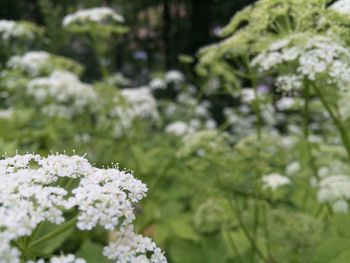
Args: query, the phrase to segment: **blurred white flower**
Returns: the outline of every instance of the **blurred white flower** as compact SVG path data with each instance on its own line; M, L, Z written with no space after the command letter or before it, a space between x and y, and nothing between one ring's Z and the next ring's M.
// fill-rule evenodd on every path
M115 22L122 23L124 22L124 18L114 10L110 8L106 7L98 7L89 9L81 10L80 10L72 14L65 16L62 23L64 27L66 27L72 24L76 24L89 22L100 23L105 23L109 21L107 20L111 20Z
M14 69L18 69L23 71L27 73L31 76L36 76L46 67L48 63L50 58L50 54L44 51L33 51L25 53L23 56L14 56L6 63L7 67Z
M126 262L159 263L166 263L167 261L161 250L156 245L150 238L141 236L135 233L132 225L126 225L121 227L120 231L114 233L114 237L111 242L108 246L104 248L104 255L115 262Z
M152 79L152 80L149 84L150 88L153 90L159 90L166 89L166 85L165 81L159 78L154 78L156 79Z
M265 175L262 177L263 185L264 188L272 188L270 189L275 190L278 188L282 186L291 184L291 180L287 177L279 174L277 173L273 173L271 174Z
M48 77L36 78L28 82L27 93L33 97L38 105L43 105L45 109L44 113L50 116L57 116L71 118L76 114L84 113L87 110L94 111L97 98L97 94L92 86L81 82L77 76L72 73L65 71L55 71Z
M177 70L169 70L165 75L165 81L168 83L173 83L178 84L182 83L185 79L184 75L179 71Z
M348 0L339 0L335 2L329 7L329 8L335 11L343 14L348 15L350 14L350 1Z

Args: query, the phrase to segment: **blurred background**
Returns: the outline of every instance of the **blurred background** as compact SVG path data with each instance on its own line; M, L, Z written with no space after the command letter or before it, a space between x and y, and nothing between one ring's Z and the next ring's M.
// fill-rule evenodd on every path
M79 38L67 41L67 37L60 25L63 17L67 14L80 9L104 5L112 7L124 16L130 29L118 42L109 44L114 57L113 62L115 69L128 77L137 75L140 82L148 81L149 72L166 69L181 68L178 58L179 54L195 55L199 48L218 40L221 28L228 23L233 14L254 0L125 0L9 0L0 0L0 19L17 20L28 20L47 27L50 41L45 48L50 52L74 58L86 66L85 77L94 79L98 73L95 69L97 67L88 45Z

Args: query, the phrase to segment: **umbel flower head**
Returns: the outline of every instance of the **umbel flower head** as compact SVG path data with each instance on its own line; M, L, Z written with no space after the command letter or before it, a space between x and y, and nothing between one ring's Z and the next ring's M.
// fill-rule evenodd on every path
M277 80L277 82L282 90L290 91L291 87L299 87L302 85L299 82L304 78L312 82L320 81L323 85L330 86L335 86L342 91L350 85L350 77L348 73L350 69L350 51L336 36L330 35L316 35L305 33L299 34L294 34L286 38L277 41L271 44L267 50L259 55L252 61L252 65L257 66L260 72L273 70L277 71L284 76Z
M81 82L76 74L66 71L55 71L48 77L35 78L28 82L27 89L28 95L34 98L35 102L40 106L44 106L43 112L50 116L58 116L67 118L71 118L77 114L85 113L88 109L92 111L93 107L97 98L97 94L92 86Z
M6 158L0 161L0 198L1 202L0 211L0 263L18 263L24 248L13 244L18 244L18 240L24 237L30 237L42 221L58 225L65 224L72 222L79 230L90 230L99 225L107 230L119 228L123 231L128 228L129 233L126 242L111 243L106 249L106 256L119 262L136 262L134 261L124 261L115 255L115 251L136 250L135 255L142 256L143 262L167 262L159 248L149 239L139 236L132 232L132 223L135 218L132 207L146 195L147 187L139 180L134 178L132 174L126 171L122 171L117 168L99 169L90 164L86 158L74 155L70 156L60 154L43 157L33 154L26 154ZM85 262L77 260L73 255L65 257L52 258L50 262ZM67 211L75 214L71 220L66 220ZM130 238L136 236L139 242L133 242ZM27 247L31 247L30 241Z
M32 41L43 34L43 29L30 22L26 21L1 20L0 20L0 39L4 42L9 42L12 40L17 40Z
M83 10L79 10L76 12L65 16L62 22L63 27L76 32L92 32L97 34L110 33L124 33L127 29L122 25L124 22L124 17L119 14L111 8L107 7L96 7L92 8ZM101 31L94 31L97 29Z
M17 55L10 58L5 67L9 70L16 70L29 77L37 77L49 74L56 70L61 70L65 69L73 72L77 74L81 73L83 69L81 65L77 62L67 58L49 53L44 51L31 51L21 55Z

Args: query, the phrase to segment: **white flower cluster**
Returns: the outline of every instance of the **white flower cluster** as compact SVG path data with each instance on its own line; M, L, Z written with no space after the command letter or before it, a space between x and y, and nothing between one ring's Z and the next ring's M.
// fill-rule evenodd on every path
M292 70L294 75L284 76L278 80L288 91L293 87L300 87L300 78L306 78L311 81L322 80L329 85L334 84L340 89L346 89L350 84L350 76L348 73L350 69L350 51L339 42L330 36L315 35L311 36L307 35L296 34L282 40L277 41L270 46L268 50L262 53L252 60L252 66L258 66L260 71L267 71L283 65L296 66Z
M76 208L78 213L77 222L77 227L82 230L90 230L98 224L109 230L121 225L125 228L129 228L134 218L133 205L145 196L147 187L129 173L121 171L116 168L104 169L95 168L82 156L52 155L45 158L35 154L28 154L5 158L0 161L0 198L1 202L0 211L0 261L6 263L18 263L20 254L17 249L11 246L11 242L21 237L30 236L39 223L46 221L61 225L65 220L62 210ZM136 248L138 254L152 251L162 257L161 251L150 241L154 245L148 246L146 252L144 247L138 248L137 244L143 246L143 242L123 244L121 248L114 244L112 249L132 251ZM61 178L72 180L80 178L79 185L69 193L56 182ZM85 262L70 255L66 257L57 257L52 259L51 263L66 262L74 262L78 263ZM166 262L162 260L153 262Z
M164 78L159 78L159 77L152 79L148 85L149 86L151 90L163 90L167 88L169 84L170 85L174 85L172 86L177 90L181 89L180 88L180 85L185 81L185 77L184 74L177 70L170 70L165 73Z
M0 20L0 36L2 40L7 41L11 39L12 38L23 38L31 40L34 38L35 34L27 27L23 24L23 23L10 20Z
M14 114L15 113L13 108L7 108L9 109L4 109L0 110L0 119L8 119L12 118L12 117Z
M302 104L302 102L300 99L291 97L284 97L276 101L276 106L278 110L283 111L288 110L295 109L299 108Z
M119 122L115 127L115 132L116 136L121 136L124 132L124 130L130 128L136 119L150 119L157 120L159 117L156 100L153 96L148 88L144 87L134 89L130 88L126 89L121 89L119 97L115 98L115 105L110 112L110 117L118 118Z
M86 263L85 259L77 258L72 254L67 254L69 255L65 255L55 256L50 258L50 263ZM45 260L41 259L40 259L36 261L27 261L27 263L45 263Z
M46 52L42 51L32 51L20 56L14 56L7 62L7 66L8 68L20 70L28 74L29 76L34 77L40 74L48 65L50 58L50 54Z
M199 131L203 129L207 130L211 130L215 129L217 125L215 121L211 119L209 119L204 122L197 118L193 118L195 119L191 119L189 122L179 121L175 121L167 125L165 128L166 133L172 134L180 137L185 135L195 133L193 132Z
M180 71L176 70L169 70L165 75L165 81L168 83L173 83L178 84L182 83L185 79L185 77Z
M318 187L319 187L317 195L318 201L321 203L327 203L327 202L331 203L332 207L335 212L348 212L348 205L347 201L350 200L350 177L343 175L334 175L332 176L328 176L321 180Z
M291 180L287 177L279 174L277 173L271 173L273 174L264 175L262 178L263 184L263 188L267 189L268 188L275 190L278 188L282 186L291 184Z
M157 263L166 263L167 261L165 257L162 252L150 238L144 237L135 233L132 225L130 225L121 228L118 232L114 233L115 237L111 242L104 250L104 255L118 263L142 262Z
M176 121L167 125L165 129L166 133L172 134L178 136L182 136L186 134L192 133L196 130L195 129L185 122L181 121Z
M329 7L329 8L333 10L342 14L349 15L350 13L350 1L348 0L339 0L335 2Z
M281 75L283 76L278 76L276 80L276 85L282 92L289 93L294 93L292 92L297 91L301 90L302 86L302 77L295 75Z
M76 114L82 113L87 109L94 110L94 104L97 99L97 94L91 85L82 83L76 75L67 71L54 71L49 77L35 78L28 82L27 89L27 93L31 96L33 96L37 104L44 105L43 112L50 116L58 116L67 118L71 118Z
M122 23L124 22L124 18L119 14L112 9L107 7L98 7L96 8L87 9L83 10L80 10L72 14L65 16L62 23L64 27L66 27L73 24L77 24L89 22L98 23L105 23L109 21L118 22L118 23Z
M161 90L166 89L167 86L165 81L162 79L158 78L154 78L154 80L153 78L149 84L149 87L153 90Z

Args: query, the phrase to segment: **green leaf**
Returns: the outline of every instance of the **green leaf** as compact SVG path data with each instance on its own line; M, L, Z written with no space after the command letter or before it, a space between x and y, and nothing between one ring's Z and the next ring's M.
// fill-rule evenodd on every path
M112 261L110 261L104 256L103 255L103 247L101 244L95 243L89 240L86 240L82 245L80 249L77 253L77 257L79 257L84 258L87 262L88 263L109 263Z

